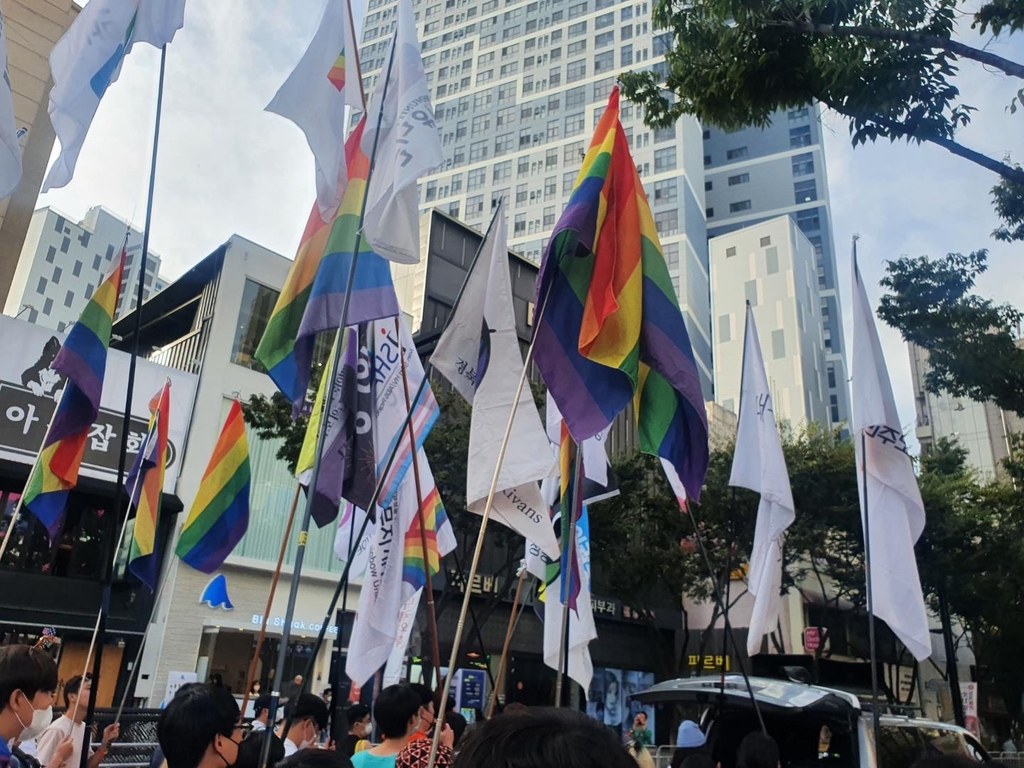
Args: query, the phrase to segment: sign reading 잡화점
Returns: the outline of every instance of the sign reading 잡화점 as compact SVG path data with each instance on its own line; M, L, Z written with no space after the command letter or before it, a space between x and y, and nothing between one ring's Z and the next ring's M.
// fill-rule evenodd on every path
M0 358L0 458L30 465L34 462L65 385L64 378L49 368L67 335L13 318L0 316L0 336L4 341L4 353ZM129 433L126 438L129 467L134 460L148 430L150 400L158 393L168 377L171 381L171 405L169 417L169 447L164 492L173 492L180 468L180 458L187 432L197 381L195 376L139 359L137 365ZM99 416L90 429L81 468L81 475L114 482L118 465L130 355L111 349L108 353Z

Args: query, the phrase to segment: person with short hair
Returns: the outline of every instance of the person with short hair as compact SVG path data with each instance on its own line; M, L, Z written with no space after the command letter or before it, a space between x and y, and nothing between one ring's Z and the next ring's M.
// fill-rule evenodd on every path
M37 740L37 754L40 763L47 768L79 768L85 731L84 720L88 710L91 694L91 678L78 675L69 680L64 686L63 695L66 711L56 720L48 726ZM119 723L113 723L103 730L100 747L95 751L90 753L87 764L89 768L97 768L110 751L110 745L119 735ZM67 756L63 755L64 750L60 749L61 745L69 736L72 742L72 750Z
M452 749L457 750L468 725L467 719L459 712L455 710L454 706L450 706L445 713L445 723L451 728L453 738Z
M242 742L238 751L238 756L233 768L262 768L261 759L264 740L267 736L266 730L259 732L251 732ZM283 741L272 732L270 734L271 742L267 766L275 766L285 758Z
M269 710L271 702L271 695L261 695L255 699L253 707L254 716L250 724L252 733L258 733L266 730L268 726L269 716Z
M418 711L419 719L415 730L409 740L413 741L431 737L436 723L435 715L436 711L435 696L429 686L421 683L414 683L409 686L420 697L421 705Z
M653 736L647 725L647 712L641 711L635 715L632 727L627 733L626 741L634 743L641 747L646 747L653 744Z
M310 748L298 752L288 757L278 764L275 768L351 768L352 764L349 758L334 750Z
M358 703L348 709L346 714L349 725L348 733L337 747L339 752L350 759L356 752L359 742L370 739L372 732L372 722L369 707Z
M197 684L177 693L162 713L157 726L157 738L168 768L226 768L236 763L242 739L242 732L239 724L239 707L226 688L217 688L204 684Z
M313 694L304 693L289 703L285 721L278 732L284 743L285 757L290 756L301 750L314 746L318 743L320 733L327 728L329 713L326 703L319 697ZM283 732L288 726L287 735Z
M737 768L781 768L779 747L775 739L760 731L752 731L741 741L737 751Z
M12 768L37 768L39 762L16 747L16 742L29 741L41 735L53 719L52 708L58 681L57 664L44 650L24 645L0 646L0 766L8 765ZM65 739L60 752L66 756L73 748L70 739Z
M620 745L616 736L601 723L573 709L531 708L527 714L513 717L500 716L482 723L471 732L455 761L455 768L637 768L637 764Z
M368 750L357 752L351 759L353 768L394 768L397 755L402 751L417 728L422 702L421 695L408 684L399 684L386 687L379 694L374 704L373 715L382 740L379 745Z
M297 698L303 690L304 679L301 674L296 674L291 682L285 683L282 687L282 697L283 701L291 701Z

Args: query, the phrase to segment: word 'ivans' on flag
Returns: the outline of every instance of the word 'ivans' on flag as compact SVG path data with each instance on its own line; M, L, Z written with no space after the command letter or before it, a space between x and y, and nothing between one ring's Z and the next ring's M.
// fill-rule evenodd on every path
M873 615L883 620L920 662L931 655L930 634L914 549L925 525L925 510L902 430L872 311L858 266L855 240L853 248L853 305L852 378L853 426L862 521L870 533L864 544L870 551L870 577L869 608Z
M763 637L776 629L782 601L781 597L784 533L795 518L795 510L782 446L777 427L772 399L758 337L752 308L747 304L737 437L729 484L760 493L749 572L748 591L755 597L747 643L748 655L760 652Z
M151 400L149 426L134 463L125 480L125 488L129 495L130 504L136 512L128 558L128 569L154 593L159 576L159 551L157 543L165 473L168 454L168 429L170 412L170 379Z
M92 0L84 6L71 26L54 47L50 55L50 66L53 84L50 91L48 112L61 149L60 154L44 180L42 192L67 185L72 179L77 161L93 118L108 87L117 80L124 58L138 41L160 48L171 42L177 30L183 25L185 0Z
M707 419L697 366L648 203L619 119L619 92L614 88L594 135L566 209L554 229L542 263L537 286L536 363L574 438L579 442L600 433L631 401L635 404L640 450L667 459L689 496L698 501L709 458Z
M508 262L505 217L500 204L491 229L468 278L459 304L431 359L433 364L473 406L467 470L467 509L483 515L498 460L501 445L516 399L516 389L524 368L515 321ZM537 482L558 473L530 386L524 386L519 396L507 449L501 467L492 510L493 518L538 545L550 557L557 557L559 550Z
M347 181L347 166L345 154L346 107L355 110L363 110L364 100L358 68L358 51L349 1L325 2L318 27L305 52L266 109L290 120L303 131L315 160L317 197L317 205L320 215L328 219L332 218L340 205Z
M46 528L52 545L62 528L69 492L76 486L89 430L99 414L112 323L121 289L126 256L124 248L111 260L107 273L69 333L51 366L52 370L66 378L62 395L25 489L23 503Z
M397 0L397 25L385 58L385 68L367 109L368 127L362 138L363 151L370 157L376 144L374 172L370 183L364 225L364 232L373 250L382 257L401 263L417 263L420 257L418 178L444 164L445 158L430 98L430 91L421 57L413 7L410 0Z
M231 406L184 525L176 549L176 554L188 565L204 573L212 573L220 567L248 529L251 473L249 452L242 408L236 399Z

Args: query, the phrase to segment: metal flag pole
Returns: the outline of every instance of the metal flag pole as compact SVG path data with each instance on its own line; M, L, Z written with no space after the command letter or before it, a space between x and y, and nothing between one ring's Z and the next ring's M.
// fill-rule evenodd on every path
M431 640L432 661L438 690L442 686L440 659L440 652L435 604L431 578L423 506L424 499L422 490L415 430L412 420L413 402L410 397L405 351L402 346L401 320L396 316L395 321L396 334L399 340L399 358L406 405L408 414L407 427L411 453L412 465L417 502L417 516L420 530L419 534L423 559L423 570L425 582L424 591L426 595L428 624ZM423 381L427 379L425 371ZM414 347L412 353L416 354Z
M492 684L492 694L487 712L488 719L493 716L497 703L500 687L504 682L507 659L512 638L518 621L517 616L523 590L527 575L525 564L521 568L515 594L512 605L501 656L499 662L498 672L496 682Z
M145 280L148 258L163 101L167 51L166 43L161 49L156 108L151 157L145 224L139 270L133 334L130 352L125 406L122 427L122 435L114 502L114 521L120 520L122 513L124 481L127 453L127 437L130 431L131 415L141 328L141 320L145 291ZM99 614L96 649L93 665L92 681L93 689L98 692L103 653L107 614L109 609L113 571L110 554L110 544L113 539L107 538L107 557L104 557L103 594ZM80 768L87 768L90 750L88 740L94 720L97 695L90 697L83 733ZM154 556L159 558L159 549L155 548Z
M870 517L868 502L868 496L866 444L866 432L861 430L861 451L863 494L863 522L865 541L866 594L868 617L869 647L872 693L872 721L875 753L880 747L880 730L879 691L877 675L878 667L872 583Z
M728 613L730 608L732 572L732 549L734 545L734 524L736 504L736 490L734 486L731 491L731 499L729 515L727 522L727 542L725 572L725 585L724 620L728 622ZM725 665L728 659L729 647L729 633L723 633L723 663L721 671L721 682L722 692L724 695L725 671Z
M556 680L554 707L562 707L562 692L565 678L568 677L568 650L570 634L570 596L572 587L573 567L575 559L576 527L576 518L581 510L583 474L582 446L574 443L575 451L573 474L574 478L570 509L567 516L564 512L561 520L564 566L560 568L560 596L562 600L559 664Z
M325 408L318 435L314 464L309 488L316 489L322 464L321 458L326 436L326 404L332 401L337 367L340 362L342 349L342 336L347 325L352 292L363 234L362 228L368 201L368 196L376 162L380 130L389 85L395 57L395 43L391 48L382 88L382 95L367 172L366 187L362 200L359 220L337 334L337 342L334 346L333 363L329 370L331 374L325 396ZM275 722L278 707L295 607L312 514L312 492L307 499L296 549L291 586L287 606L269 708L269 723ZM273 731L271 726L267 731L264 739L259 766L267 768Z

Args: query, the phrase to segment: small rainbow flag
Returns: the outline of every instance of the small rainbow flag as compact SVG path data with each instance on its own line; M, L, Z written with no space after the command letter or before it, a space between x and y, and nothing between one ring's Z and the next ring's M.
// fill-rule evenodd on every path
M136 511L134 528L130 547L128 569L154 593L159 575L159 553L157 547L157 535L167 459L170 400L170 379L150 403L151 416L148 431L133 465L126 479L125 487L129 494L130 504Z
M205 573L211 573L218 569L246 532L249 519L249 497L251 476L249 454L242 409L237 399L232 405L184 526L175 553L188 565Z
M328 72L327 77L330 82L336 87L339 92L344 90L346 83L346 59L344 50L343 49Z
M643 186L632 159L619 116L619 92L614 88L594 135L567 207L552 233L538 279L535 361L576 442L598 435L631 401L635 401L641 451L669 459L691 499L698 500L709 458L707 418L694 356Z
M126 252L123 248L118 257L113 259L106 275L68 335L50 368L66 377L64 390L25 489L23 503L46 528L52 545L60 531L69 493L76 485L90 427L98 416L113 318L121 288Z
M431 577L439 572L440 558L438 550L437 533L438 529L447 523L447 516L437 488L435 486L422 502L422 527L420 514L415 515L405 537L403 560L403 581L412 586L414 590L424 587L426 583L424 571L424 557L420 531L425 529L429 566Z

